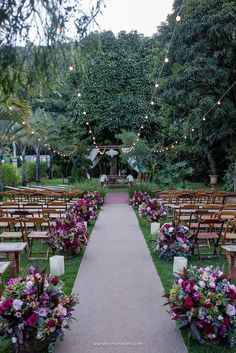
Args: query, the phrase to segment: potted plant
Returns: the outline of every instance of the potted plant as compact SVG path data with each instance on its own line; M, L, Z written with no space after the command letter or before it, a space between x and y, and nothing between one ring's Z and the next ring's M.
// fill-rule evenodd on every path
M58 338L62 339L63 335L64 329L68 328L72 320L72 313L77 302L77 298L72 295L66 296L62 290L63 284L59 279L50 275L46 274L46 270L40 272L35 268L31 267L27 277L12 278L6 285L0 304L1 331L8 337L10 337L15 347L16 352L23 353L33 352L36 353L41 352L47 348L48 352L52 352L55 342Z
M203 268L198 268L195 266L187 270L185 269L183 274L175 280L169 295L167 295L171 310L172 319L176 320L178 328L187 327L190 333L196 340L202 344L215 344L228 342L231 347L235 346L236 342L236 286L231 282L231 278L225 274L218 268L211 266Z

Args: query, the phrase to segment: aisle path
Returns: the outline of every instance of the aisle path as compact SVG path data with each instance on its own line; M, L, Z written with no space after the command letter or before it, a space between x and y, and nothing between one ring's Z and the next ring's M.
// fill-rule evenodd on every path
M175 329L175 324L170 318L163 304L162 296L163 290L133 210L126 204L120 204L108 203L112 195L108 195L107 201L94 228L91 239L85 253L74 287L74 293L79 292L80 302L75 313L78 322L74 322L70 331L66 332L64 341L57 344L56 353L104 353L108 352L121 353L187 353L186 348L179 333ZM121 202L121 196L116 201Z

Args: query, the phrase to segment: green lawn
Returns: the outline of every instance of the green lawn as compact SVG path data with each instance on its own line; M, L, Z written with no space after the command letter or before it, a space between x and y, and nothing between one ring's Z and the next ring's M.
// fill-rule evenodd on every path
M165 293L168 293L171 287L174 278L172 274L172 270L173 266L172 262L165 262L159 258L158 254L156 250L153 242L154 238L150 232L150 224L143 218L139 217L137 209L135 212L139 222L140 227L142 231L151 255L155 266L158 273L161 279L164 289ZM187 346L189 353L235 353L235 349L231 349L227 347L223 346L204 346L200 344L191 338L188 337L186 330L182 330L183 337ZM228 270L226 258L222 255L219 260L215 259L207 260L201 260L201 263L195 256L190 257L188 261L188 265L193 265L204 266L210 264L216 266L224 266L225 270Z

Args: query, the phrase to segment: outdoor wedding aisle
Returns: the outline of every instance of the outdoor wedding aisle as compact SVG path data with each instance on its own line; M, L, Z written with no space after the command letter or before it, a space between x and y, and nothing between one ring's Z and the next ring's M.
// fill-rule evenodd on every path
M176 330L175 322L171 320L167 311L167 307L162 305L166 300L162 298L163 289L150 255L133 210L126 202L127 194L107 194L105 205L101 211L92 233L91 239L84 255L74 287L74 293L79 293L79 304L74 315L78 321L71 325L71 330L66 334L63 342L57 343L55 353L79 353L116 352L125 353L132 352L155 353L182 353L187 352L181 336Z

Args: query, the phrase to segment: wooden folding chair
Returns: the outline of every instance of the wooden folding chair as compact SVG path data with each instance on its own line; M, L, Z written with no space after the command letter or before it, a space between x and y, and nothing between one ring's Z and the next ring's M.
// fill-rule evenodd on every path
M196 221L195 211L198 210L198 206L194 204L186 204L188 205L183 205L179 207L179 210L176 210L176 222L179 223L185 223L189 228L190 226L190 222L194 220L194 217Z
M35 218L31 218L25 219L23 220L28 242L29 249L28 258L32 260L39 259L44 259L48 260L49 252L49 246L48 242L50 235L51 229L49 219L47 219L43 217L33 217ZM33 252L33 247L34 241L39 241L42 243L40 244L45 243L47 247L46 252L40 249L36 252ZM35 230L32 231L26 224L30 222L34 223ZM44 225L47 224L47 228L46 232L44 229Z
M194 238L195 246L199 259L201 259L218 258L217 249L219 242L224 223L224 220L222 220L214 218L209 218L207 219L200 219L197 230L193 237ZM210 253L205 252L203 253L200 252L200 248L206 248L206 247L210 248L211 243L213 246L213 251ZM219 228L218 226L220 223L221 227Z
M3 241L11 239L16 239L14 240L20 241L20 240L24 241L25 237L25 235L24 228L23 228L21 220L11 217L1 217L0 220L0 228L4 228L4 230L0 235L0 239ZM17 228L21 230L16 231L16 226L17 222L19 224L19 228Z
M226 245L234 243L235 240L236 242L236 219L229 219L226 226L223 236L222 241L222 245Z

